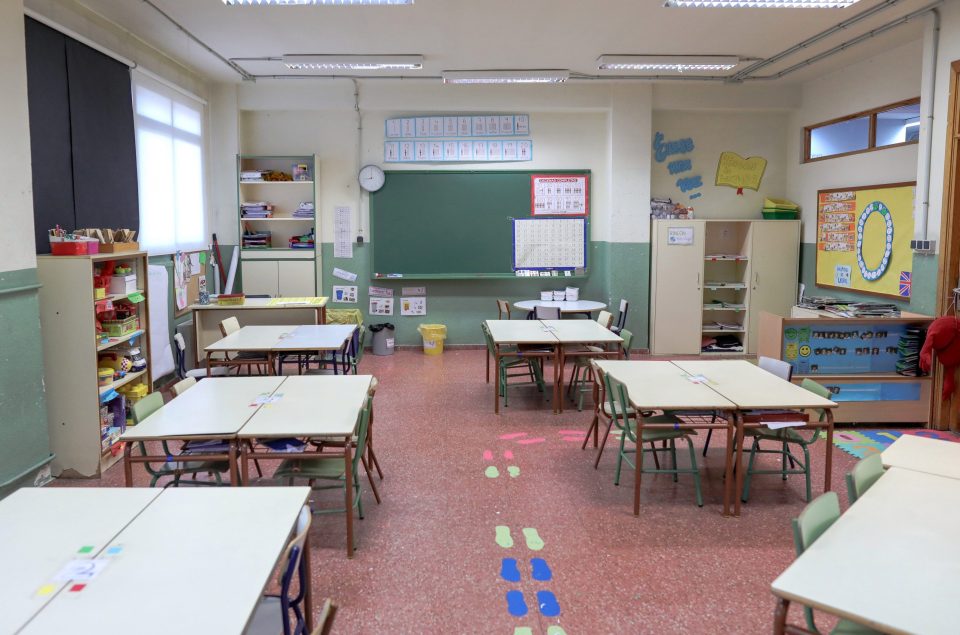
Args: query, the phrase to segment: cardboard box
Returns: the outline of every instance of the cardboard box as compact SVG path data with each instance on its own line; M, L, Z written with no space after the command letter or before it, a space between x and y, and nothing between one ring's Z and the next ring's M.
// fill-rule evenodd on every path
M137 289L137 278L135 274L129 274L131 275L117 276L112 276L110 281L109 290L109 294L127 294L135 292Z
M100 244L100 253L109 253L130 252L139 250L139 242L126 242L124 243L110 243Z

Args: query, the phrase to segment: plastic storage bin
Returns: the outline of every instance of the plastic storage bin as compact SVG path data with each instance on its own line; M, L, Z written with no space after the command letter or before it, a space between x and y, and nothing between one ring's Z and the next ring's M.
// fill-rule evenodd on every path
M384 323L380 324L375 324L370 326L370 331L373 335L372 352L375 355L389 355L393 354L395 346L395 326L389 323Z
M446 336L447 325L439 324L423 324L418 327L418 331L421 335L423 339L423 350L426 355L440 355L443 351L443 343Z

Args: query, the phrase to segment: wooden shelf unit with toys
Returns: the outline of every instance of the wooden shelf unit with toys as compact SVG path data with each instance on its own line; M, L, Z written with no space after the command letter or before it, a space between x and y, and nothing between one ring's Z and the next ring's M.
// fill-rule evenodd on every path
M42 287L40 291L41 326L43 334L48 423L52 451L57 455L53 465L54 473L67 477L94 477L122 458L122 444L116 440L131 420L131 404L152 391L152 379L148 357L150 332L147 254L141 250L127 252L64 256L38 255L38 274Z

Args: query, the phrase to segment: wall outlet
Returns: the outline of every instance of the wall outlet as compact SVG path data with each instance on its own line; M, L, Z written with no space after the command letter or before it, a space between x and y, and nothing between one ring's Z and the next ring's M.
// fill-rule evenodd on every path
M358 235L356 239L357 244L363 244L364 241L364 237L362 235Z
M911 248L914 252L926 254L933 254L936 250L936 240L911 240L910 245Z

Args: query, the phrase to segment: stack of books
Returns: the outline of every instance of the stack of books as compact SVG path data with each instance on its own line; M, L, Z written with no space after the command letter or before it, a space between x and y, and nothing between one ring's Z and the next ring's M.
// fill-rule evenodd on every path
M244 170L240 172L240 182L257 182L265 180L263 177L264 171L260 170Z
M896 366L896 372L901 375L913 377L920 376L923 374L919 366L919 354L926 335L926 328L908 326L899 341L898 348L899 357Z
M315 236L313 230L312 230L307 234L292 237L289 241L289 247L292 249L315 249Z
M306 219L315 217L315 210L313 202L300 202L293 214L293 218L299 218Z
M245 231L242 237L242 248L271 248L271 232L267 232Z
M272 215L273 207L270 203L259 201L261 202L242 202L240 206L241 210L241 214L244 219L259 219L270 218Z

